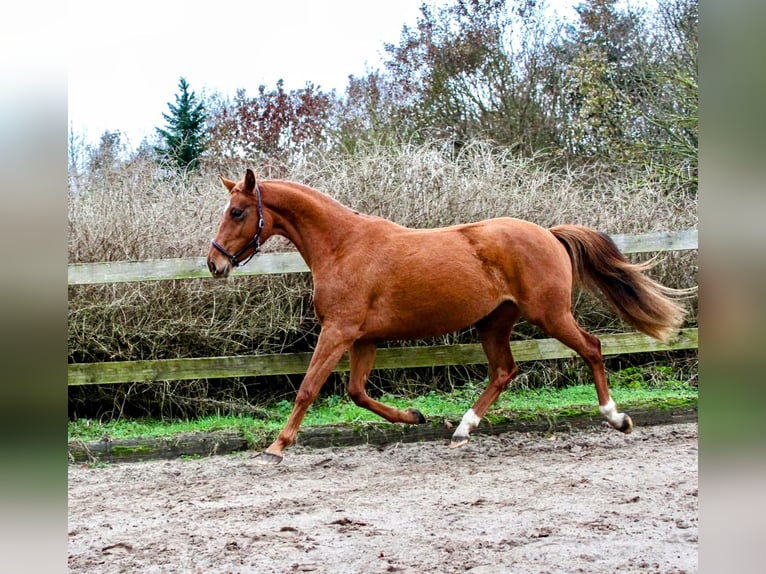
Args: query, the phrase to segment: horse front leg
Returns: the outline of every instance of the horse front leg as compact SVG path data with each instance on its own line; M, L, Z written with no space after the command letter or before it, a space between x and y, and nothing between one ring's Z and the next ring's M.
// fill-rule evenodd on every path
M425 417L416 409L412 408L402 411L374 400L366 393L365 385L373 366L376 352L375 344L370 341L357 340L349 350L350 373L348 391L350 397L355 404L368 410L393 423L421 424L426 422Z
M322 386L351 343L335 329L327 329L323 327L306 373L297 393L293 409L286 424L274 442L263 452L259 456L259 463L266 465L277 465L283 460L283 451L293 443L301 423L309 407L316 399Z

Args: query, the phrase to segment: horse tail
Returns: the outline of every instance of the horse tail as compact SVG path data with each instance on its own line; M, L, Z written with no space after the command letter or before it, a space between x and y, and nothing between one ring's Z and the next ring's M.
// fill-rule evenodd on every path
M686 291L668 288L646 276L643 272L653 266L652 261L637 265L628 261L608 235L583 226L575 225L559 225L549 230L564 245L571 259L575 283L581 284L592 291L601 291L608 303L624 321L643 333L662 341L666 341L679 329L686 311L670 297L686 294Z

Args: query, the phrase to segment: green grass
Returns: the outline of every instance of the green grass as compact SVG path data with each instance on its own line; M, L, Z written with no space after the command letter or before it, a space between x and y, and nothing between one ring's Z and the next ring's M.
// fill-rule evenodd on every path
M292 401L282 401L265 408L266 415L261 418L239 415L205 417L193 420L174 421L142 420L117 420L104 423L88 419L80 419L68 422L68 441L94 441L108 437L113 440L143 437L166 437L192 432L233 431L241 433L249 439L277 432L284 424L292 408ZM677 380L671 368L669 367L629 368L610 375L611 394L621 410L629 412L631 407L648 406L666 408L696 404L698 396L697 388L686 381ZM508 415L521 418L544 414L560 417L587 412L598 413L595 389L592 385L577 385L564 388L517 389L512 388L503 393L490 410L487 417ZM412 407L418 409L429 419L445 418L457 421L474 402L486 385L486 381L469 383L452 393L430 392L424 395L411 398L387 395L378 398L383 402L401 409ZM346 397L330 396L319 400L310 408L302 424L303 427L336 424L356 424L383 421L378 416L355 405Z

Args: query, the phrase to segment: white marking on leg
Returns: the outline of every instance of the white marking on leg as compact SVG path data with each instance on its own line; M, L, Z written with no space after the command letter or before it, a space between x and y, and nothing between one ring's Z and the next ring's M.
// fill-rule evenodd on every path
M471 407L463 416L460 424L453 435L455 437L467 437L479 424L481 419L476 414Z
M616 428L621 428L625 421L626 414L617 412L616 405L612 398L610 397L606 405L598 406L601 413L610 423L610 424Z

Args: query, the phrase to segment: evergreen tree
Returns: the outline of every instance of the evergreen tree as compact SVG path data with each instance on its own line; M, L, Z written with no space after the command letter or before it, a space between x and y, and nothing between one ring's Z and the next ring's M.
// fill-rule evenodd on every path
M189 90L189 83L181 76L179 83L179 92L175 98L175 105L168 103L169 114L162 113L167 123L166 129L155 128L162 141L162 146L155 147L155 151L163 163L175 167L180 170L198 169L199 165L199 159L205 148L206 111L203 103L197 100L195 93Z

